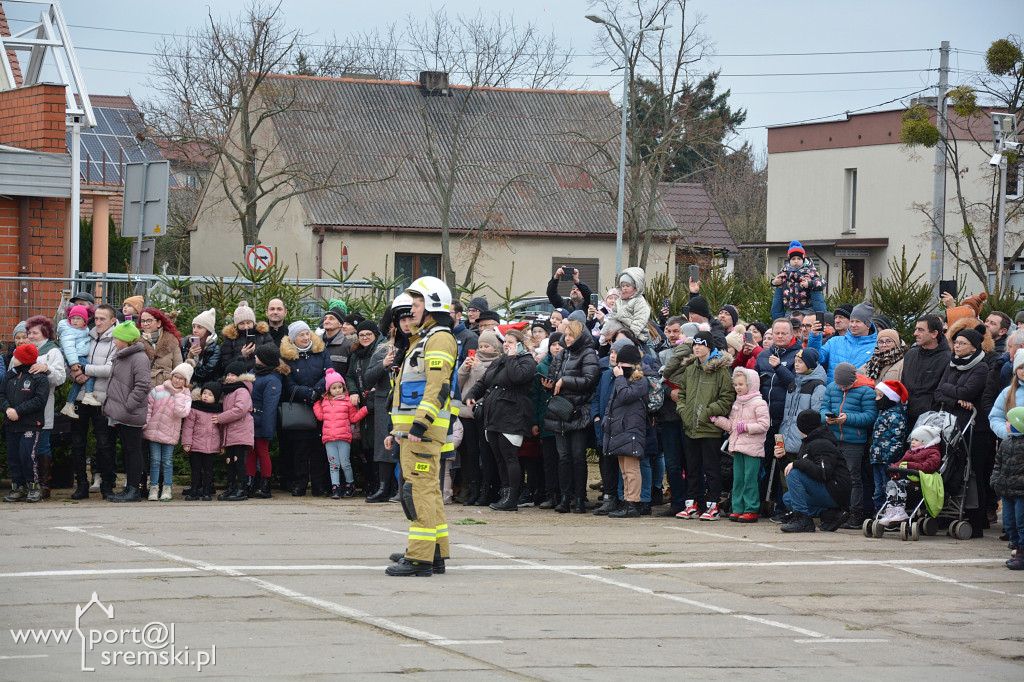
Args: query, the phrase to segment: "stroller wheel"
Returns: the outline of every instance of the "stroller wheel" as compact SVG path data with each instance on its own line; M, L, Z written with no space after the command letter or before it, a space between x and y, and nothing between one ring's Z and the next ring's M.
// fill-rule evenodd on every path
M956 537L955 531L960 522L958 521L954 521L948 526L946 530L946 534L951 537Z
M911 534L911 539L914 541L918 541L921 536L921 521L916 521L911 524L910 530Z
M902 541L906 541L910 539L910 531L908 522L904 521L905 522L901 522L899 529L899 536Z
M955 537L960 540L968 540L971 538L973 530L971 524L967 521L962 521L957 526Z
M920 533L927 536L935 536L938 529L938 520L932 517L928 517L920 521Z
M868 518L863 521L862 526L862 532L866 538L872 538L872 527L874 524L874 519Z
M886 528L876 520L872 525L872 533L874 538L883 538Z

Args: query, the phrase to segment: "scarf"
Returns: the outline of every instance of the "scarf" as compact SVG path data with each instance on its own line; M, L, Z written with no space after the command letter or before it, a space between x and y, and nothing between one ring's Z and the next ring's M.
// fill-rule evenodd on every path
M954 354L950 362L950 366L960 371L966 371L971 369L981 361L984 356L984 352L980 349L975 351L972 355L961 358L955 355Z
M157 331L150 333L143 333L142 338L155 347L159 340L162 329L158 329Z
M257 363L253 369L253 373L257 376L262 376L267 375L276 370L278 368L260 364Z
M866 375L877 382L880 378L882 370L895 364L904 357L904 350L901 346L885 351L880 351L877 347L867 364Z
M206 403L200 400L194 400L191 405L191 409L209 413L219 413L223 412L223 406L220 402Z
M479 359L483 361L490 362L496 360L502 354L499 350L490 351L486 351L478 349L476 354Z

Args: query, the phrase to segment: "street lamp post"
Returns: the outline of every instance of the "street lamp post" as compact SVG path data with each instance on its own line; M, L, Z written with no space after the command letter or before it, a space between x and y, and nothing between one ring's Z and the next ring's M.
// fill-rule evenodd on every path
M634 41L627 41L625 34L618 25L596 15L586 15L587 20L604 25L613 41L623 54L623 77L622 110L620 136L619 180L617 210L615 278L622 273L622 247L624 224L624 192L626 157L626 128L629 103L628 92L630 71L629 66L630 49ZM634 38L645 32L652 31L662 31L671 27L667 25L642 28ZM611 29L617 32L620 40L617 40Z

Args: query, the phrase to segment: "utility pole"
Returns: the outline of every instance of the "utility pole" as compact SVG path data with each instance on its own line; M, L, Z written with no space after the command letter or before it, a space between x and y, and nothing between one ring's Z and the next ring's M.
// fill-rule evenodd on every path
M947 116L946 96L948 87L950 45L949 41L942 41L940 49L940 60L936 102L936 123L940 136L940 142L936 145L933 188L933 228L931 244L932 254L930 280L933 287L937 287L944 274L944 235L946 192L946 150Z

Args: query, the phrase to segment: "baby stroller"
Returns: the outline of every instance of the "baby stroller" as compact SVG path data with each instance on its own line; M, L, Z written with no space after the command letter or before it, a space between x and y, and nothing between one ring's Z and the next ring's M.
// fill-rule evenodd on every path
M898 532L901 540L919 540L921 535L935 536L940 528L940 519L950 520L946 534L962 540L970 539L973 530L969 522L964 519L971 475L970 449L977 412L972 408L971 416L963 428L959 429L953 415L944 411L926 412L919 417L914 427L929 426L937 429L941 435L939 447L942 459L938 473L941 478L943 489L941 509L930 514L922 489L915 470L899 467L889 467L889 474L908 479L906 510L909 518L898 525L887 527L879 523L890 505L887 501L873 518L866 519L862 525L862 533L869 538L881 538L886 531Z

